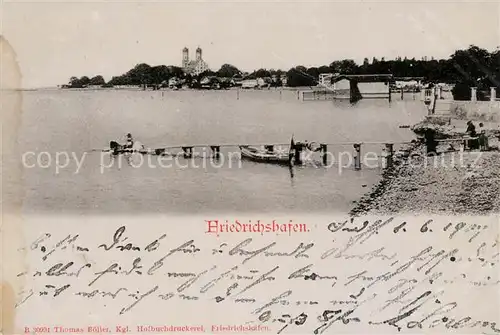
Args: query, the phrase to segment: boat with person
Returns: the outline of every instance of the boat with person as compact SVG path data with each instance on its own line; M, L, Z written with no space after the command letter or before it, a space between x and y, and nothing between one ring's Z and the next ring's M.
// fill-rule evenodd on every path
M250 146L239 146L241 153L241 158L244 159L256 162L277 164L278 165L284 165L289 166L293 164L293 154L288 153L284 152L277 152L273 150L272 146L265 146L263 149Z
M137 141L131 146L120 144L119 143L115 141L111 141L110 144L109 152L110 152L115 155L124 154L138 153L143 154L150 154L155 151L145 148L141 143Z

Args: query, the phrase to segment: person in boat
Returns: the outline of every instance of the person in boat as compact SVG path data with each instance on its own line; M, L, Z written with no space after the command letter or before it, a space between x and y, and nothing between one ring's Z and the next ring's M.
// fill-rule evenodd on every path
M128 133L126 136L126 143L124 147L124 148L128 149L132 149L134 144L134 141L132 136L131 133Z
M265 148L265 152L268 154L273 154L274 152L274 146L272 145L265 145L264 148Z

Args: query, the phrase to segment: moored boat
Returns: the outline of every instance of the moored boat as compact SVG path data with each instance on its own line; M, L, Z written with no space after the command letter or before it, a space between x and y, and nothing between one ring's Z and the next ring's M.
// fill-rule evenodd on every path
M282 165L291 165L293 156L292 157L287 153L280 153L272 151L265 149L259 149L254 147L248 146L240 146L241 155L242 159L247 159L256 162L268 163Z

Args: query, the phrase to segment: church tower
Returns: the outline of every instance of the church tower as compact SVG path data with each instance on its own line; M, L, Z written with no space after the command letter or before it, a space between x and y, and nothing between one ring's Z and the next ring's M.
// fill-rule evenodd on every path
M182 49L182 67L185 68L188 66L189 62L189 49L187 47L184 47L183 51Z
M196 50L196 61L198 61L202 60L202 50L199 46Z

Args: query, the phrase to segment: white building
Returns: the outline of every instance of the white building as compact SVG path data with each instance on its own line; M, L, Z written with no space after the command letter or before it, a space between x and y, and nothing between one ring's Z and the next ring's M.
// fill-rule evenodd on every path
M241 82L242 88L257 88L259 85L259 83L257 79L246 79Z
M318 86L324 87L327 88L332 88L332 78L338 74L327 73L323 73L319 75Z
M199 46L196 50L196 56L195 60L189 61L189 50L186 46L182 51L182 67L185 73L194 75L198 75L208 70L209 70L208 64L202 59L202 50Z

